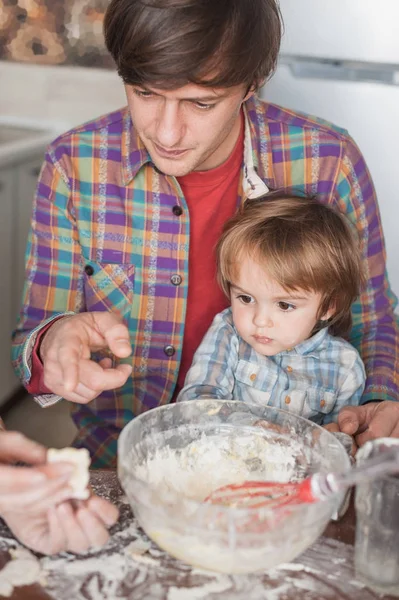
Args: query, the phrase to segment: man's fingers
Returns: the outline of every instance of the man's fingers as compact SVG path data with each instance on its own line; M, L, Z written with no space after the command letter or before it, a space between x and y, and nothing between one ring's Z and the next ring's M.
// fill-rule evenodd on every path
M108 369L113 367L113 362L112 358L108 357L105 357L99 361L99 365L104 369Z
M109 390L117 388L123 385L126 381L132 370L131 365L123 364L118 365L116 368L103 368L98 364L88 360L89 361L81 361L80 368L80 383L90 390L94 391L97 395L104 390ZM75 391L80 394L84 395L84 392L77 387Z
M13 462L22 461L31 464L43 464L46 460L46 448L43 446L25 437L22 433L13 431L7 431L3 432L0 432L0 456L1 462Z
M399 438L399 421L398 421L392 431L390 437L397 438Z
M123 385L131 374L132 372L132 365L122 363L122 364L117 365L116 369L121 375L122 381L121 385Z
M60 344L55 350L54 343L49 343L46 355L44 383L54 392L70 401L82 404L88 403L105 390L110 390L121 387L126 381L133 369L130 365L122 364L114 368L108 357L98 363L91 359L91 351L109 347L114 355L121 358L131 354L131 349L128 330L113 313L91 313L69 318L62 330L60 324L56 332L60 338Z
M333 422L325 425L323 425L323 428L333 433L339 433L340 431L340 429L337 423Z
M123 364L125 365L120 365L115 369L102 369L102 371L94 371L98 375L96 376L92 373L88 376L92 386L93 384L95 389L94 389L83 383L79 382L73 392L68 392L60 388L53 390L67 400L79 404L86 404L94 399L104 390L113 389L120 387L125 383L132 371L132 366ZM92 363L97 367L99 366Z
M354 435L360 430L364 429L365 426L367 426L367 410L366 406L356 406L350 407L348 406L341 409L338 416L338 424L341 432L347 433L349 435Z
M80 363L82 359L82 346L78 337L68 339L69 344L66 344L59 348L57 356L64 388L68 392L74 392L79 382L79 377ZM85 353L87 356L87 351Z
M123 358L127 357L131 354L132 350L130 340L129 332L126 326L120 323L103 332L104 336L108 344L109 349L119 358Z
M355 440L358 447L360 447L366 443L368 441L375 439L375 436L371 430L367 429L365 431L357 435L355 435Z
M396 425L395 420L391 418L384 410L377 410L369 423L368 427L365 431L358 434L355 439L358 446L362 446L368 441L384 437L391 437Z

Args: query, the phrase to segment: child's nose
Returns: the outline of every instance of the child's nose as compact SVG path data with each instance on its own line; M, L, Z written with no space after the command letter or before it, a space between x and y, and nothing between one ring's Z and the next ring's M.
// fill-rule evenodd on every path
M255 326L259 328L263 328L267 327L269 328L273 326L273 322L271 317L268 313L267 311L257 311L254 317L254 322Z

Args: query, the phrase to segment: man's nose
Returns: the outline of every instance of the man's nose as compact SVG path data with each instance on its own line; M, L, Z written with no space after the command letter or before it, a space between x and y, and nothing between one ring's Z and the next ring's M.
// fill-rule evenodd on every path
M182 136L183 129L184 129L178 103L176 102L165 101L159 106L157 115L156 124L155 141L164 148L168 150L177 148Z

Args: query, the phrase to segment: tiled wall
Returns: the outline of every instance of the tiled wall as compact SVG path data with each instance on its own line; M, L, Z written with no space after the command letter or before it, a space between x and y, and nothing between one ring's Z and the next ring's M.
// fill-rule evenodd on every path
M104 46L102 27L104 13L109 0L0 0L0 59L7 60L52 65L64 64L97 67L113 67L113 63Z

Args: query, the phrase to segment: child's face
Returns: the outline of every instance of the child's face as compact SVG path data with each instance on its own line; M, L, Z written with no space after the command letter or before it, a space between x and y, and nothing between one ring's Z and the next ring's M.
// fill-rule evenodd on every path
M317 321L317 314L321 299L320 293L300 290L288 292L274 280L270 278L264 268L250 258L242 258L238 278L231 287L231 301L234 324L240 336L259 353L266 356L272 356L294 347L309 337ZM320 318L328 319L332 314L331 310Z

